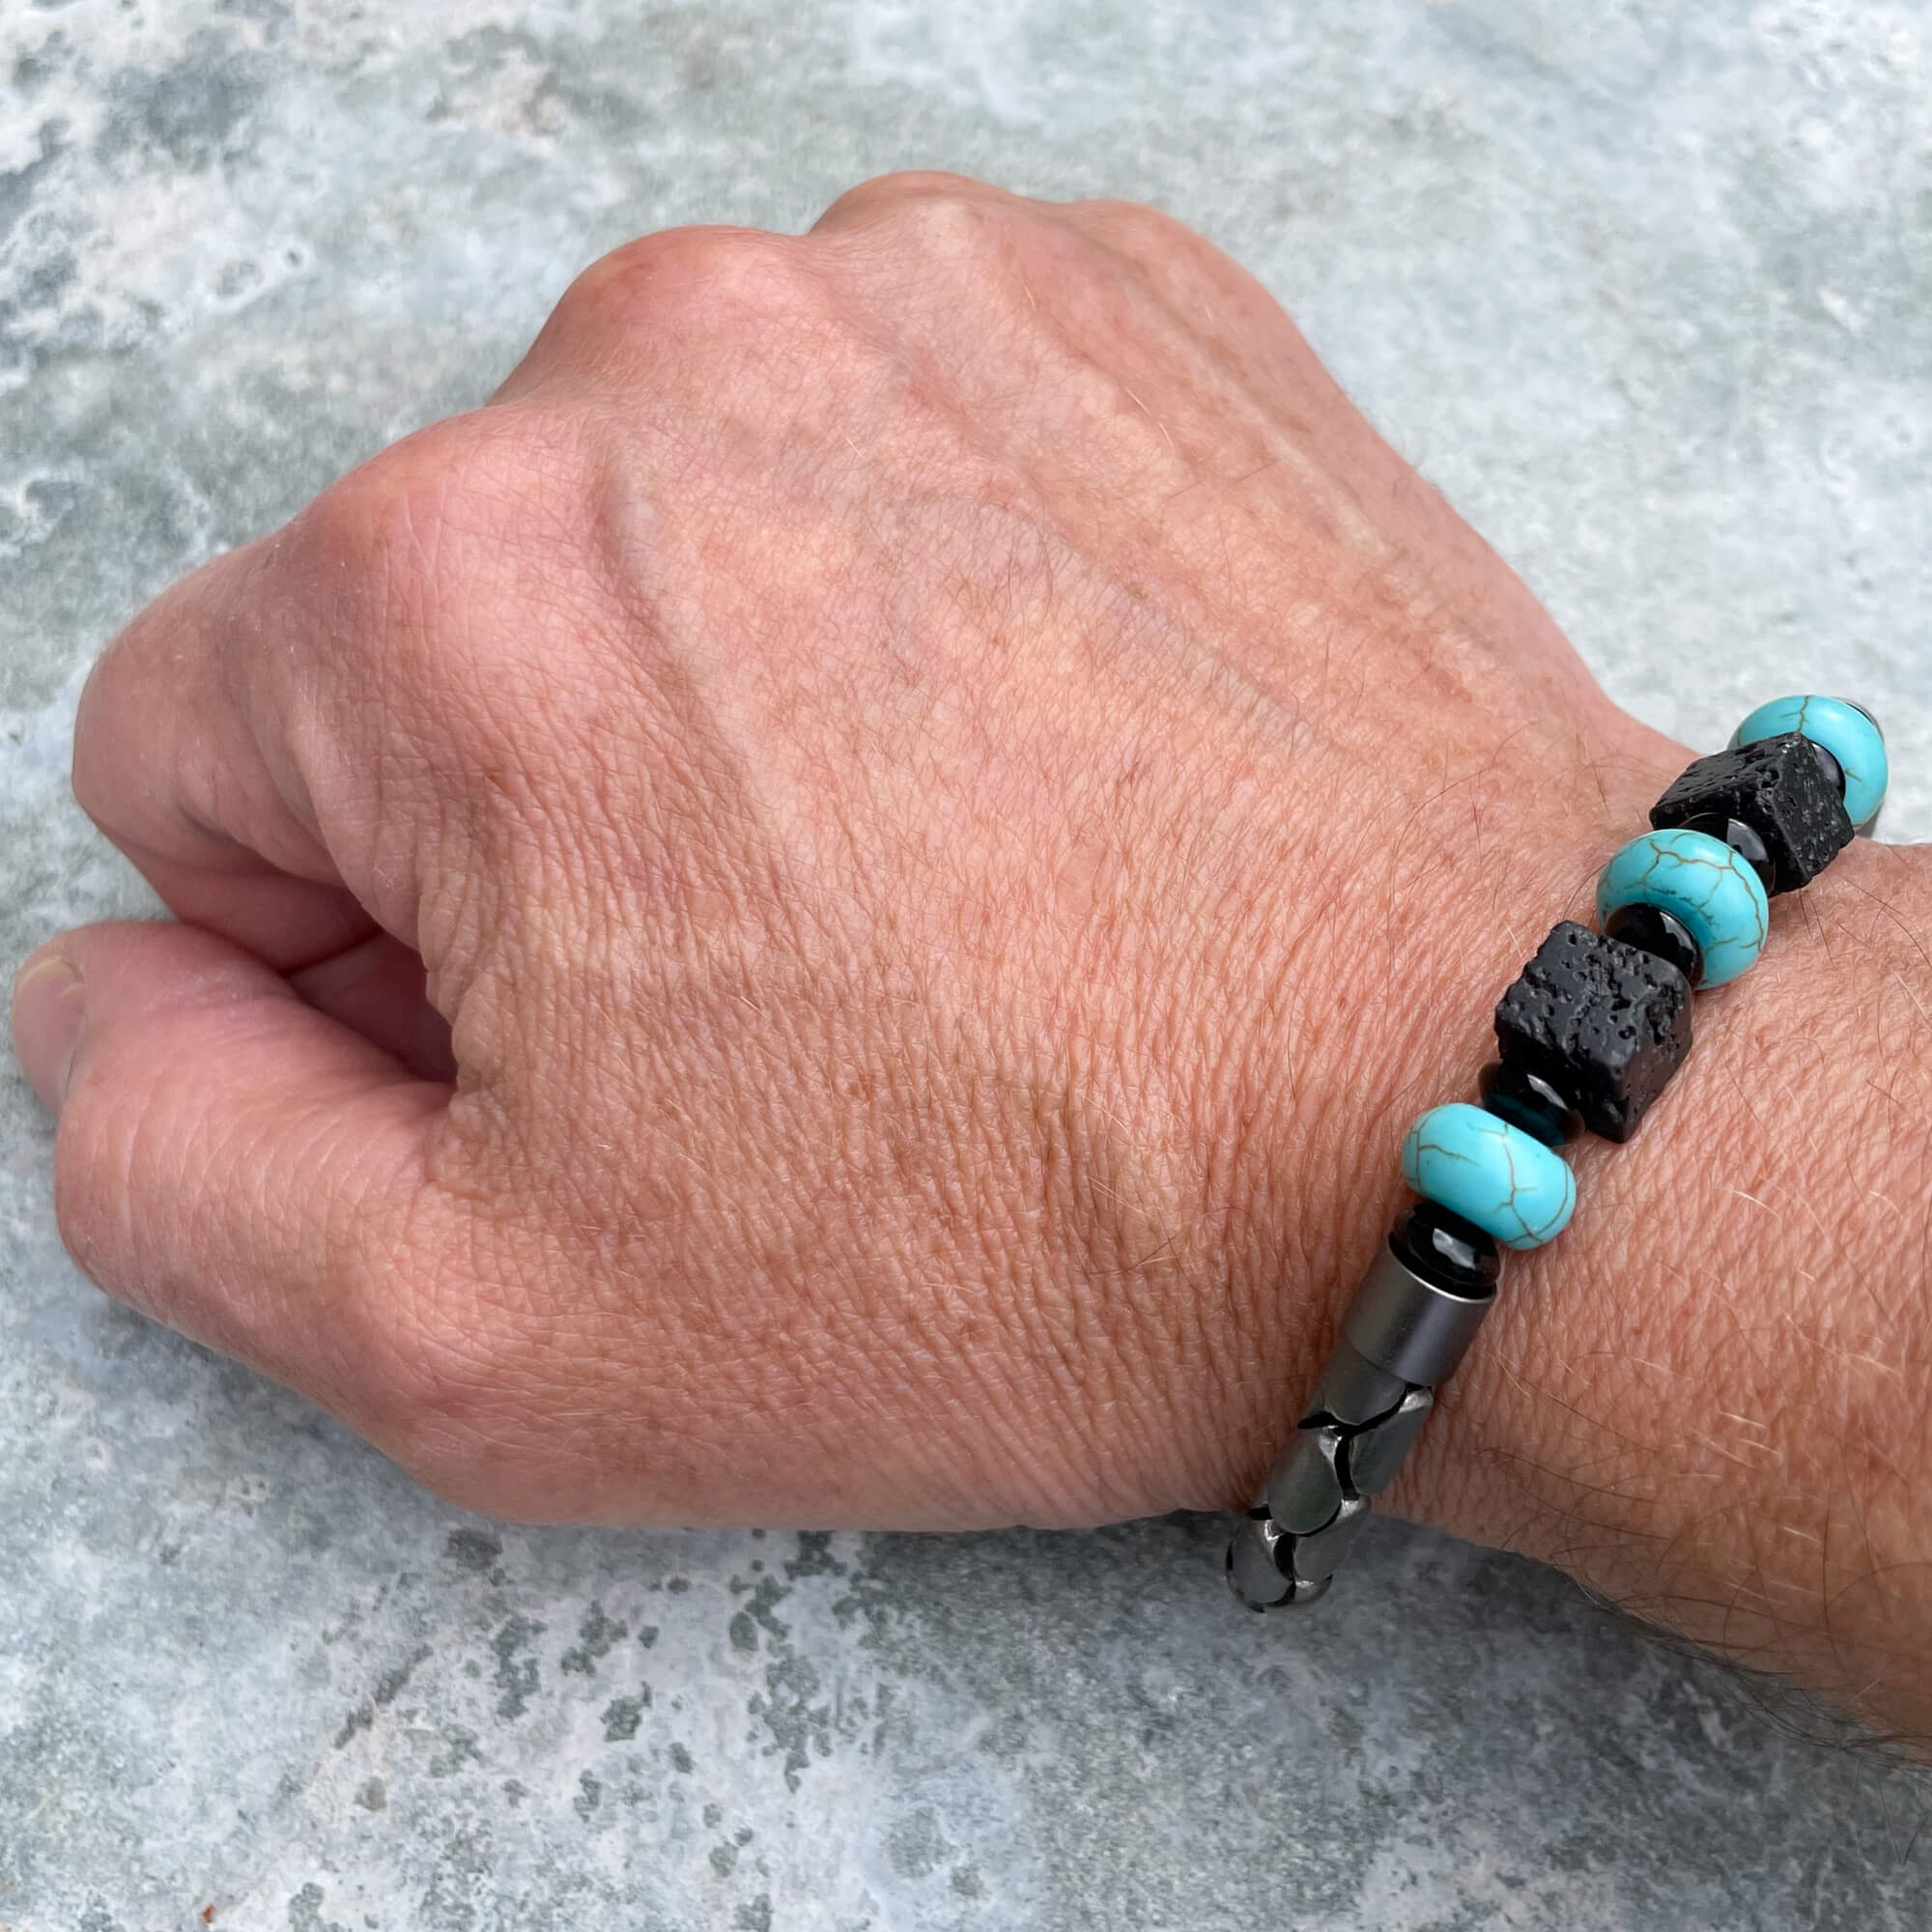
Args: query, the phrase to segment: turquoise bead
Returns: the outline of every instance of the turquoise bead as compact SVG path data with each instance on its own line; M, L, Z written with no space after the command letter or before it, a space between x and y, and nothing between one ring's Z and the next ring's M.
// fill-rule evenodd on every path
M1527 1250L1550 1240L1568 1224L1576 1205L1575 1178L1565 1160L1539 1141L1478 1106L1460 1102L1436 1107L1422 1116L1409 1130L1401 1151L1404 1177L1415 1191L1478 1226L1508 1247Z
M1681 828L1649 832L1630 841L1611 858L1600 876L1596 900L1600 924L1626 904L1652 905L1673 916L1690 932L1703 953L1702 986L1714 986L1737 978L1755 962L1768 934L1769 907L1764 887L1748 862L1727 844L1704 833Z
M1745 719L1731 738L1731 749L1788 732L1800 732L1831 753L1844 773L1846 811L1855 827L1863 827L1875 817L1884 800L1889 781L1889 762L1883 736L1874 720L1859 706L1826 695L1781 696L1759 706Z

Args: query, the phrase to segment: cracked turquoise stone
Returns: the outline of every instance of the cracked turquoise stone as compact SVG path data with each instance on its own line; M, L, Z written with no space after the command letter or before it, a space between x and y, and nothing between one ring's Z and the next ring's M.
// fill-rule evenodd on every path
M1416 1192L1488 1232L1496 1240L1513 1249L1530 1249L1548 1241L1568 1224L1576 1205L1576 1183L1568 1164L1555 1152L1526 1133L1478 1106L1458 1102L1433 1108L1414 1123L1402 1146L1404 1178Z
M1598 884L1597 910L1600 924L1620 907L1636 904L1651 905L1672 915L1691 933L1703 954L1702 987L1717 986L1740 976L1755 962L1768 935L1769 906L1764 887L1747 860L1723 841L1701 832L1679 828L1648 832L1621 847L1605 867Z
M1845 810L1855 828L1866 826L1876 815L1885 798L1889 778L1889 761L1882 733L1872 717L1854 703L1828 696L1814 695L1778 697L1757 707L1741 724L1731 738L1731 749L1788 732L1799 732L1831 753L1843 774Z

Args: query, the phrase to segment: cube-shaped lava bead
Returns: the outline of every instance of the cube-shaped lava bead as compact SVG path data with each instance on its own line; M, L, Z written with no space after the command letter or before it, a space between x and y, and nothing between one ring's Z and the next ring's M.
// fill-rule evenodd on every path
M1556 925L1495 1009L1495 1026L1502 1062L1542 1077L1571 1101L1591 1130L1614 1142L1626 1142L1690 1051L1691 989L1684 975L1667 960L1567 920Z
M1844 805L1842 779L1833 762L1808 738L1791 731L1697 759L1669 787L1649 813L1656 830L1691 826L1723 839L1726 821L1739 820L1758 836L1773 869L1766 890L1774 895L1801 888L1825 867L1855 835Z

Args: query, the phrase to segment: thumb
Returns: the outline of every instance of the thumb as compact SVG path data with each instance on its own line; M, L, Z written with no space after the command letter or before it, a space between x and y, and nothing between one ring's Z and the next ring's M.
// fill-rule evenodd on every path
M54 1195L61 1236L79 1265L109 1293L310 1395L367 1431L408 1341L407 1261L423 1194L427 1139L450 1094L446 1086L414 1078L368 1040L304 1003L279 975L214 934L169 923L115 923L68 932L27 960L14 985L12 1023L19 1063L41 1098L58 1114Z

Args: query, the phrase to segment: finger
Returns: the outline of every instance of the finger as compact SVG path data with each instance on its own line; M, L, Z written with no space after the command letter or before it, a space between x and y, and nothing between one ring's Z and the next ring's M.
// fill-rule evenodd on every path
M567 471L564 455L544 468L540 434L510 412L482 412L434 424L389 447L321 493L285 529L209 564L144 610L110 646L84 690L75 730L74 789L80 803L183 917L237 941L283 972L315 963L384 930L415 945L425 846L444 821L479 717L502 732L524 720L499 672L520 642L482 618L528 597L519 541L534 487ZM488 668L464 658L464 639L474 633L499 649Z
M291 980L305 999L400 1060L407 1070L432 1079L450 1079L448 1026L425 1000L422 962L378 924L338 877L335 862L286 793L264 748L254 706L241 697L236 659L253 625L251 604L261 596L254 557L236 552L170 592L130 625L97 667L82 699L75 738L75 791L178 918L224 935Z
M250 665L275 661L257 647L263 625L263 560L256 546L216 558L155 601L127 627L96 665L83 693L75 725L73 786L78 801L181 918L220 932L284 972L334 953L368 937L374 923L345 885L316 828L290 800L301 796L300 777L264 742L263 714L273 701L250 675ZM292 630L300 614L290 610L281 619Z
M289 984L313 1008L359 1035L418 1078L448 1086L457 1078L449 1022L427 999L425 967L417 953L380 930L363 941L289 976Z
M218 937L173 923L112 923L69 932L27 961L15 984L12 1017L16 1050L33 1086L59 1114L54 1190L62 1236L84 1271L115 1296L304 1392L362 1427L399 1373L409 1306L400 1290L430 1129L447 1100L447 1088L413 1078L390 1057L304 1003L282 979Z

